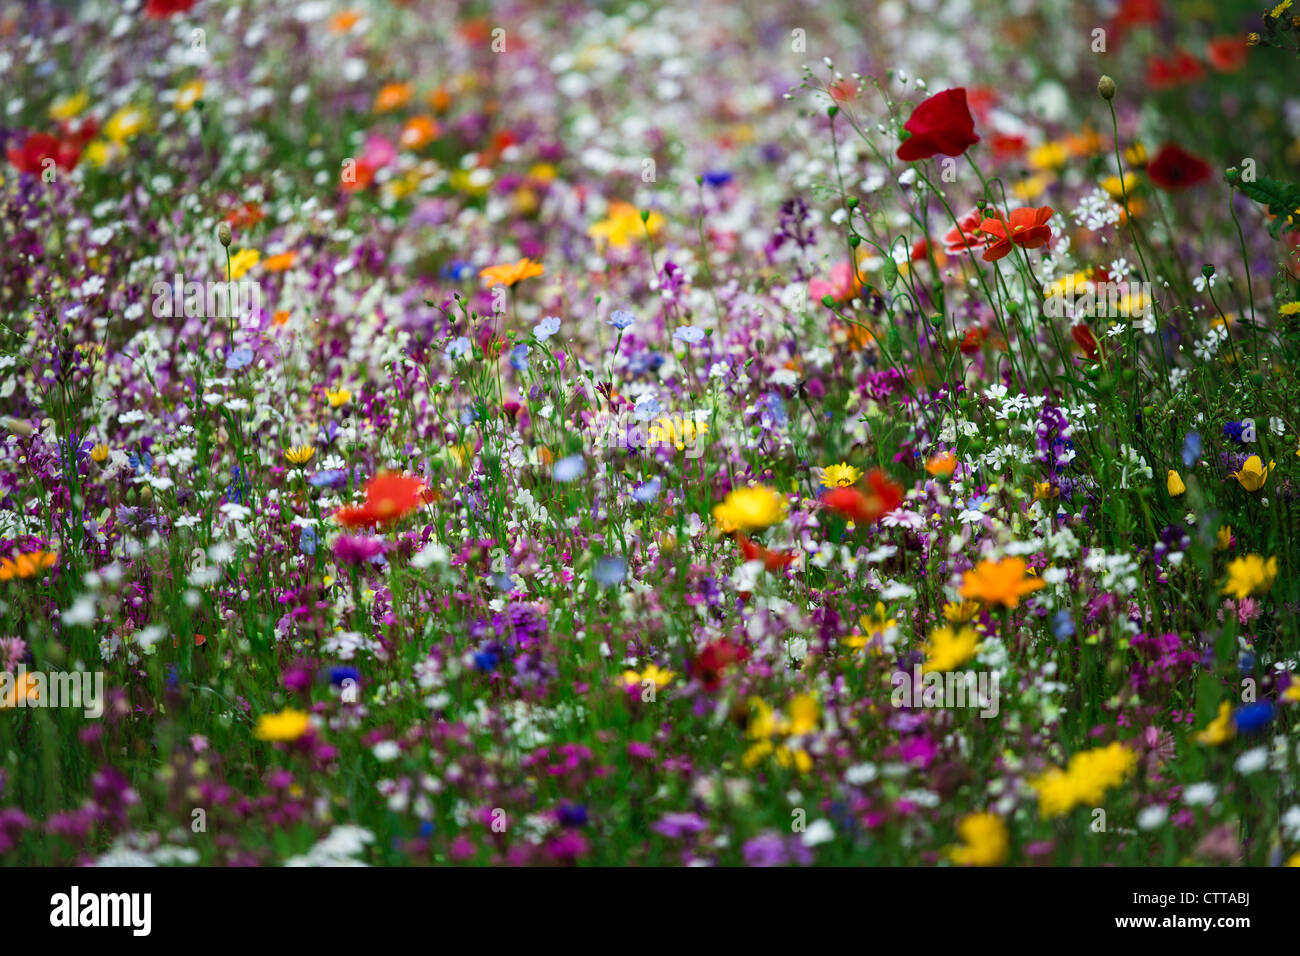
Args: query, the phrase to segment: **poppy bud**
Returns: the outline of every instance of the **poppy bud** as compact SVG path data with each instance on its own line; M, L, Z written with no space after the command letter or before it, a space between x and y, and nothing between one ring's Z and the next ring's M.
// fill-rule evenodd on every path
M216 232L217 237L222 246L228 248L232 241L232 233L229 224L224 221L218 224Z
M1100 78L1097 86L1098 92L1102 98L1108 101L1112 100L1116 91L1116 85L1113 79L1107 75L1103 74Z

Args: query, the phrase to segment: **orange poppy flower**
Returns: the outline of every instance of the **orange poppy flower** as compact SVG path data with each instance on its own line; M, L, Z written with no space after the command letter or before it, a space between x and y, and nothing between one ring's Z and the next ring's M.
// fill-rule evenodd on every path
M332 33L337 34L345 34L350 32L353 28L361 19L361 14L353 10L345 10L335 15L330 21L329 28Z
M250 228L258 224L265 218L266 214L257 203L246 203L227 214L226 221L232 227L237 229L244 228Z
M450 108L452 100L452 96L450 91L444 87L438 87L428 94L425 101L438 113L444 113Z
M413 93L411 85L404 83L390 83L381 88L376 97L373 107L374 112L380 113L394 111L402 108L410 103Z
M423 114L411 118L404 125L401 132L399 142L405 148L413 150L423 149L439 135L440 129L437 123L432 117Z
M298 256L296 251L292 250L270 257L262 263L263 267L266 271L273 272L285 271L294 265Z
M1003 258L1011 252L1013 244L1029 249L1044 246L1051 238L1051 230L1047 223L1054 211L1050 206L1036 208L1024 207L1012 210L1006 222L999 218L985 218L980 225L981 231L994 237L994 241L985 249L982 257L986 262Z
M956 457L951 452L947 451L928 459L924 467L929 475L937 477L941 475L946 477L952 475L958 464Z
M483 269L480 274L484 281L484 285L489 287L500 285L511 286L525 279L544 274L544 266L527 258L522 258L517 263L496 265Z

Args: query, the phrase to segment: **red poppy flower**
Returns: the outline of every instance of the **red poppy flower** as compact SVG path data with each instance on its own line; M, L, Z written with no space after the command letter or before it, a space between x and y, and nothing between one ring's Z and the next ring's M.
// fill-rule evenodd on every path
M995 133L991 138L990 143L995 160L1002 161L1013 159L1023 155L1027 147L1026 137L1001 133Z
M1118 45L1129 28L1135 26L1157 24L1162 16L1160 0L1123 0L1113 22L1114 45Z
M986 86L976 86L967 89L967 101L971 110L981 123L986 122L992 109L998 103L999 95L995 88Z
M965 88L955 88L940 92L918 104L903 127L912 135L901 144L897 151L898 157L906 162L932 157L937 154L958 156L981 139L974 131L974 121L967 103Z
M991 239L980 231L981 215L979 209L972 209L959 220L958 224L947 232L944 239L946 252L953 255L984 248Z
M403 474L383 473L370 479L365 488L366 500L361 506L346 506L337 510L334 515L336 522L350 529L393 523L415 511L425 500L426 485L422 480L413 476Z
M195 5L198 0L148 0L145 9L146 16L156 19L162 19L178 13L189 12Z
M403 474L383 473L372 478L366 485L366 505L382 521L387 522L396 520L409 514L418 508L421 503L421 494L426 486L422 479Z
M1090 361L1098 361L1101 349L1095 336L1087 325L1080 323L1071 327L1071 336Z
M822 495L823 504L857 524L871 524L900 505L903 498L903 489L878 469L873 469L867 476L868 490L865 492L854 486L834 488Z
M1233 73L1243 68L1248 57L1249 47L1244 37L1228 35L1214 38L1208 42L1206 50L1207 60L1216 71L1223 73Z
M993 261L1003 258L1011 252L1013 244L1029 249L1041 247L1051 240L1051 228L1046 224L1053 214L1053 209L1047 206L1037 208L1023 207L1012 210L1005 223L1001 218L985 218L980 225L981 231L991 235L995 241L985 249L982 258L986 261Z
M1182 189L1197 185L1209 179L1212 174L1212 168L1203 160L1172 143L1165 143L1147 166L1148 176L1155 185L1168 190Z
M38 132L29 135L20 149L11 147L5 151L9 161L21 172L41 176L49 166L50 161L59 168L68 171L74 169L80 156L80 146L74 141L58 138L48 133Z
M975 326L968 329L959 347L962 353L968 355L978 353L983 343L989 335L988 330L981 326Z
M745 561L762 561L767 571L776 572L793 562L797 556L793 554L787 554L771 551L754 542L742 533L737 532L735 537Z
M340 187L347 192L358 192L367 189L372 183L379 167L367 158L363 157L355 160L351 165L344 165L340 173Z
M691 676L701 681L707 691L716 691L721 687L723 672L727 666L747 660L750 654L745 647L733 643L726 637L705 645L687 667Z
M234 229L253 228L267 216L258 203L247 202L227 213L225 220Z
M99 130L99 121L94 115L87 115L82 117L65 120L59 124L60 137L66 142L72 143L79 148L83 147L95 137Z
M1178 50L1171 57L1164 59L1154 56L1149 60L1147 70L1147 84L1151 89L1162 90L1197 82L1203 77L1204 71L1199 61L1187 51Z

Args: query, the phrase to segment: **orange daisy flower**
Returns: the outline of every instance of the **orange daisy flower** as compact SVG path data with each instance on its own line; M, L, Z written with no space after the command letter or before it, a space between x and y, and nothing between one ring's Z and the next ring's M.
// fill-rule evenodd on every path
M297 252L292 250L267 258L262 264L265 270L271 272L285 271L294 265L298 256Z
M480 274L484 281L484 285L488 287L502 285L509 287L525 279L544 274L544 266L525 257L512 264L503 264L489 267L482 270Z
M1021 598L1045 586L1045 582L1038 578L1026 576L1026 563L1021 557L1008 557L998 561L983 560L973 569L965 573L960 593L961 597L975 599L988 604L1000 604L1008 608L1017 608Z
M17 554L12 558L0 559L0 581L6 581L16 578L25 579L34 577L45 570L55 565L57 558L57 553L37 550L30 552Z
M412 150L419 150L425 147L439 135L440 129L436 121L430 116L423 114L411 118L404 125L401 132L399 141L402 147Z
M373 110L378 113L389 112L403 108L410 103L413 93L411 85L404 83L390 83L381 88L375 99Z

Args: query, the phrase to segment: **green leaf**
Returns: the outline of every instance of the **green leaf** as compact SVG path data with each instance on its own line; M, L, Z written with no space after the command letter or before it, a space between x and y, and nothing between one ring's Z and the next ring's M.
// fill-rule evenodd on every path
M1250 182L1242 180L1240 172L1234 169L1228 172L1227 179L1230 184L1258 203L1267 206L1268 210L1275 218L1269 227L1270 234L1276 239L1282 230L1294 231L1300 229L1300 222L1291 219L1300 207L1300 184L1283 183L1264 176Z

